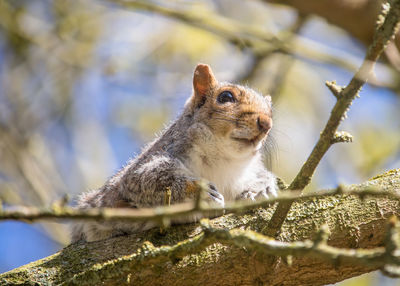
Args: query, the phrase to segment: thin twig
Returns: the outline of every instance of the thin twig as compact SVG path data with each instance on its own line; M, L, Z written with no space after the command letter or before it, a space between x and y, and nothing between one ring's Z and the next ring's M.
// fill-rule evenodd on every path
M261 207L267 207L275 203L287 203L295 201L303 201L315 198L321 198L329 196L342 195L356 195L362 198L369 197L389 197L395 199L400 200L400 195L395 192L382 190L369 186L359 190L354 190L340 186L335 189L304 194L297 192L283 192L278 197L260 201L252 202L238 202L228 205L224 208L216 207L202 207L201 203L197 207L192 203L185 203L153 208L132 209L126 208L102 208L76 209L69 207L56 204L50 208L44 208L17 206L10 209L3 209L0 213L0 220L20 220L30 222L43 219L50 220L68 219L69 220L121 220L133 222L153 221L160 223L164 220L185 217L193 215L201 215L204 217L211 215L235 213L242 213L249 210Z

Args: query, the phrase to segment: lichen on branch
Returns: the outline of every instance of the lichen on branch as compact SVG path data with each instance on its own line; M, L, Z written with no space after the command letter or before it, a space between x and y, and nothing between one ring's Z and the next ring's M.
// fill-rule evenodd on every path
M397 253L392 247L387 252L383 246L387 244L387 218L400 214L400 204L397 196L400 192L400 170L394 170L361 184L342 187L343 193L328 196L303 198L294 204L283 226L278 241L265 236L263 229L267 221L271 218L274 208L257 208L240 215L230 214L210 220L201 227L195 224L172 226L162 236L157 228L141 233L90 243L74 244L54 255L0 275L0 285L9 285L32 283L78 285L98 285L101 281L105 285L160 285L161 280L163 285L230 285L240 282L245 285L252 285L258 281L270 285L279 285L284 282L288 285L310 284L317 285L337 282L347 278L381 268L389 270L398 265L396 255L387 257L386 252ZM281 258L269 265L267 258L271 253L283 257L289 256L290 266ZM388 191L388 196L361 195L363 190L374 190ZM324 238L318 230L329 228L329 236ZM326 277L322 283L320 276ZM347 194L348 190L355 194ZM372 263L372 257L377 258ZM373 249L366 251L362 248Z

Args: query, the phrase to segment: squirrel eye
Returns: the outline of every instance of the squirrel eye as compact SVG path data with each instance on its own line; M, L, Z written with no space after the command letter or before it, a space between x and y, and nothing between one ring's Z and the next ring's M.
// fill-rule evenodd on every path
M227 91L223 91L222 93L218 95L217 100L217 102L223 104L227 102L235 102L235 99L231 92Z

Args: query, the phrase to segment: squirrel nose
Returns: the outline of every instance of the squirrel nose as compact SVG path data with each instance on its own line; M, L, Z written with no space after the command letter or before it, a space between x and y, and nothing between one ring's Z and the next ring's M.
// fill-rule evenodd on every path
M260 115L257 119L257 126L259 130L259 131L267 133L272 127L272 121L270 117L266 115Z

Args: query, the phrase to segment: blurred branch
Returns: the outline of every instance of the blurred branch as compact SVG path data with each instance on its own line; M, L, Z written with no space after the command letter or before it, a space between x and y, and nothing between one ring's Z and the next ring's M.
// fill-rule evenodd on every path
M303 190L309 183L320 161L332 144L336 143L335 137L340 122L346 117L346 113L353 101L359 94L361 88L371 76L376 62L382 53L386 46L397 30L398 23L400 18L400 0L395 0L390 2L390 10L388 11L383 7L382 12L384 19L379 27L375 31L373 42L369 47L362 65L345 88L338 87L332 83L329 84L331 90L337 90L333 93L337 99L337 101L331 112L330 116L321 134L319 139L308 158L295 178L288 188L291 190ZM289 211L292 204L291 202L286 202L278 205L274 215L269 224L269 228L268 235L275 237L284 221Z
M60 162L58 156L53 151L62 145L48 134L49 126L61 123L63 115L67 118L76 82L81 79L81 71L88 67L95 54L94 50L101 31L99 8L87 1L76 1L74 5L68 5L63 1L55 1L45 4L39 4L32 10L32 6L22 1L0 1L0 34L2 47L0 65L1 70L0 79L1 90L0 101L0 183L2 187L0 195L6 204L21 204L39 206L47 205L66 190L59 172L66 167L66 161ZM55 240L66 244L67 231L60 225L45 228ZM78 185L80 178L76 175L73 185ZM48 15L41 17L44 10Z
M327 63L336 65L342 68L353 72L358 69L352 57L342 51L335 50L335 53L330 54L322 52L329 48L311 40L302 38L293 34L293 44L289 45L285 40L288 35L275 35L264 29L234 21L216 14L210 11L202 12L186 11L167 7L151 1L145 1L141 0L135 1L111 0L107 0L108 2L115 3L124 8L133 9L137 9L156 13L185 23L192 26L208 31L219 36L236 45L241 49L247 48L251 50L256 56L273 52L278 52L295 55L306 59L317 60Z
M269 87L267 94L271 94L275 96L274 99L275 101L280 94L281 94L281 90L283 86L289 72L294 63L294 58L290 55L288 55L282 59L279 64L277 69L273 75L272 86ZM304 15L299 14L296 21L289 30L289 34L286 41L290 45L293 41L294 37L299 33L303 26L307 23L308 17Z
M269 94L273 94L275 99L280 93L280 89L282 86L288 72L293 63L293 59L291 55L288 54L280 63L276 71L272 74L273 79L270 81L273 83L271 88L270 86L267 91L262 93ZM260 68L265 60L276 54L276 51L267 51L263 53L255 54L251 64L247 71L234 81L245 83L251 80L255 75ZM290 43L294 36L298 34L301 29L307 21L308 18L306 16L299 14L296 19L293 25L291 25L289 29L283 33L282 40L290 45Z
M19 22L18 21L21 11L15 9L5 1L0 1L0 28L4 33L13 47L15 48L15 52L20 55L24 53L26 49L33 40L22 30Z
M320 16L328 21L328 22L341 28L366 45L369 45L372 41L374 30L374 22L381 11L381 6L384 1L380 0L362 0L356 2L352 0L329 0L309 1L305 2L301 0L263 0L263 2L281 5L286 5L295 9L301 13Z
M316 15L327 20L328 23L343 29L353 37L358 40L367 47L372 42L375 29L375 22L378 15L381 11L381 5L387 0L363 0L355 2L351 0L331 0L309 1L305 2L300 0L263 0L263 2L281 5L286 5L295 9L300 13L308 15ZM400 89L398 84L400 67L400 35L397 33L394 39L388 45L384 52L386 61L385 62L391 67L391 71L394 78L390 84L385 86L398 94ZM382 86L382 84L374 80L370 80L370 84Z

